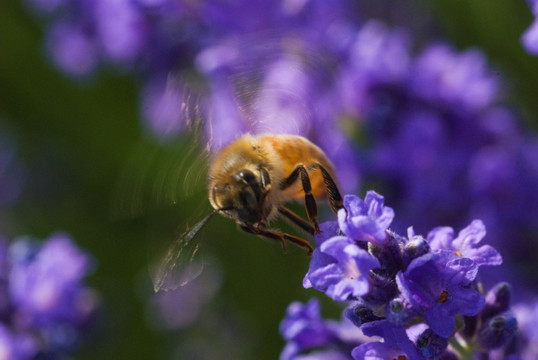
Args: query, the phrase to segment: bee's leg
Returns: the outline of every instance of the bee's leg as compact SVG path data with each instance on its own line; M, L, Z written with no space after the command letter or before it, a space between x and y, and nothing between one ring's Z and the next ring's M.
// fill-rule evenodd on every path
M305 194L305 206L307 211L307 215L314 225L315 233L320 233L319 225L317 219L318 212L316 202L312 194L312 189L310 179L308 173L306 169L303 165L298 165L287 178L283 181L281 185L281 189L283 190L294 184L300 174L303 190Z
M261 228L257 229L250 228L241 224L240 227L241 229L247 232L272 240L280 241L285 252L285 240L294 243L294 244L307 250L307 256L312 257L313 249L309 242L301 238L286 233L282 233L278 231L274 230L264 229Z
M281 214L305 231L313 235L315 234L315 229L313 225L309 222L305 220L298 215L293 212L285 207L279 205L278 210L280 214Z
M255 228L251 226L241 225L239 225L240 229L248 233L265 237L272 240L280 241L282 248L283 252L286 253L287 251L285 240L283 236L274 236L270 237L260 234L260 231L264 231L259 228Z
M316 163L309 166L309 170L312 169L318 169L321 171L324 182L327 190L329 201L330 206L334 213L337 213L339 209L343 208L343 200L341 195L335 182L332 178L328 171L319 163Z

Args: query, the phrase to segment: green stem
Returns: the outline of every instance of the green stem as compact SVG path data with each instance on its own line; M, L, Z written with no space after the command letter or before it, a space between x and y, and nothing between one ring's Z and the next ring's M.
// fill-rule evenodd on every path
M473 355L472 346L463 346L455 337L451 337L449 341L451 346L457 351L460 356L460 360L471 360L473 359Z

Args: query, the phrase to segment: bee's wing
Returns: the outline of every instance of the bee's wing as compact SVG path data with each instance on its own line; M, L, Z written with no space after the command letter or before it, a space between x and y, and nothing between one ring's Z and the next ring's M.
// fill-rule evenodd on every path
M330 51L324 53L317 46L295 41L293 35L274 31L269 32L256 32L238 39L234 39L204 50L197 57L197 67L211 79L215 68L221 67L225 73L225 77L219 75L210 81L221 96L228 95L231 103L236 104L237 110L234 115L242 118L236 122L243 124L243 131L257 134L266 132L277 133L294 133L306 136L317 115L317 97L312 96L334 77L334 61ZM230 115L230 111L214 111L213 120L225 122ZM213 105L218 107L219 101L212 101ZM222 116L224 120L217 120Z
M180 113L177 120L181 122L183 131L174 137L162 138L150 136L141 138L121 170L112 196L111 215L112 219L123 219L137 217L167 206L174 205L187 198L192 197L195 192L201 190L201 183L205 185L210 154L208 144L203 133L204 121L200 108L200 96L197 90L189 88L189 84L179 77L171 75L167 78L165 91L167 96L176 98L181 104L177 109ZM203 185L203 192L207 191Z
M155 267L151 272L151 275L155 292L172 290L185 285L190 281L197 277L203 271L203 261L197 261L197 256L200 246L200 238L196 236L201 229L210 219L216 213L213 210L195 225L170 244Z
M175 205L196 195L202 199L207 197L206 181L209 158L209 153L206 147L202 147L191 134L185 134L171 143L162 144L151 140L141 142L133 152L120 172L112 197L111 210L111 217L115 220L129 219L142 216L156 210Z

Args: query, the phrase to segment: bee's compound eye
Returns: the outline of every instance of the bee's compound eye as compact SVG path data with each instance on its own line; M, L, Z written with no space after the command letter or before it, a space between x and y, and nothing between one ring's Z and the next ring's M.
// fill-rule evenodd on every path
M241 180L249 184L252 184L256 182L256 178L253 172L245 169L235 174L234 177L237 181L241 181Z

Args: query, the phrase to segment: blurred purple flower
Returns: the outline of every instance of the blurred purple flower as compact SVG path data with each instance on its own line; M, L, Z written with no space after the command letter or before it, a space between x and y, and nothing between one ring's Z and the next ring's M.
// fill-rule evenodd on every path
M338 77L339 91L343 97L346 111L358 116L368 114L370 118L375 119L374 111L384 112L392 105L384 101L387 97L379 98L372 95L377 87L383 84L397 84L406 80L411 64L409 36L402 30L391 30L379 21L368 21L359 31L354 34L354 40L346 49L348 60L341 64L341 73Z
M529 5L534 16L535 16L535 20L527 30L523 33L521 40L523 45L528 52L535 55L538 55L538 1L534 0L530 0Z
M457 55L448 45L430 45L414 61L410 79L410 88L418 97L437 104L440 108L447 107L458 112L475 112L492 105L497 97L499 85L497 76L491 73L487 66L485 57L479 50L469 50Z
M98 61L98 50L92 41L91 36L83 27L78 24L65 21L60 21L52 26L47 36L47 47L54 62L63 70L74 76L84 76L90 73L97 67Z
M37 340L25 334L13 334L8 327L3 324L0 324L0 357L7 360L30 359L37 353L39 346Z
M51 356L62 353L73 346L83 326L87 324L97 304L95 293L84 285L84 278L90 270L91 260L88 255L76 247L67 234L53 234L41 247L34 244L27 239L17 239L2 251L2 272L0 276L7 285L1 289L4 300L0 307L0 347L18 359L32 358L37 354L47 354Z
M314 298L304 305L297 302L290 304L286 312L286 316L282 321L280 327L280 331L282 335L288 342L281 355L281 359L290 359L305 349L315 348L332 342L337 339L336 334L321 317L319 301Z
M478 248L478 243L486 236L486 230L485 226L481 220L474 220L470 225L460 231L457 237L454 236L454 230L450 227L439 227L434 229L427 234L427 239L432 249L452 250L457 256L469 258L475 262L477 266L486 265L500 265L502 262L502 256L490 245L483 245Z
M219 270L213 267L204 266L204 270L197 279L186 284L174 290L161 292L154 295L151 300L151 306L149 318L159 326L169 329L173 329L184 328L192 324L197 319L217 293L221 285L221 278Z
M291 303L286 311L286 315L280 325L280 331L287 343L280 356L280 360L312 360L316 359L323 360L337 360L349 358L349 353L353 347L359 344L363 337L355 328L344 321L340 322L324 320L321 316L320 309L320 304L317 299L313 298L305 304L297 302Z
M512 308L517 319L519 329L518 342L519 349L517 349L523 360L530 360L535 358L536 354L538 354L538 328L536 325L538 321L538 301L534 300L527 303L521 303L515 304Z
M475 315L483 308L485 301L483 295L467 286L475 279L479 267L471 260L467 258L460 258L451 251L441 250L435 250L430 253L413 260L405 272L398 273L396 280L404 298L414 305L416 309L423 313L433 331L439 335L446 338L451 337L455 324L455 314L461 314L469 316Z

